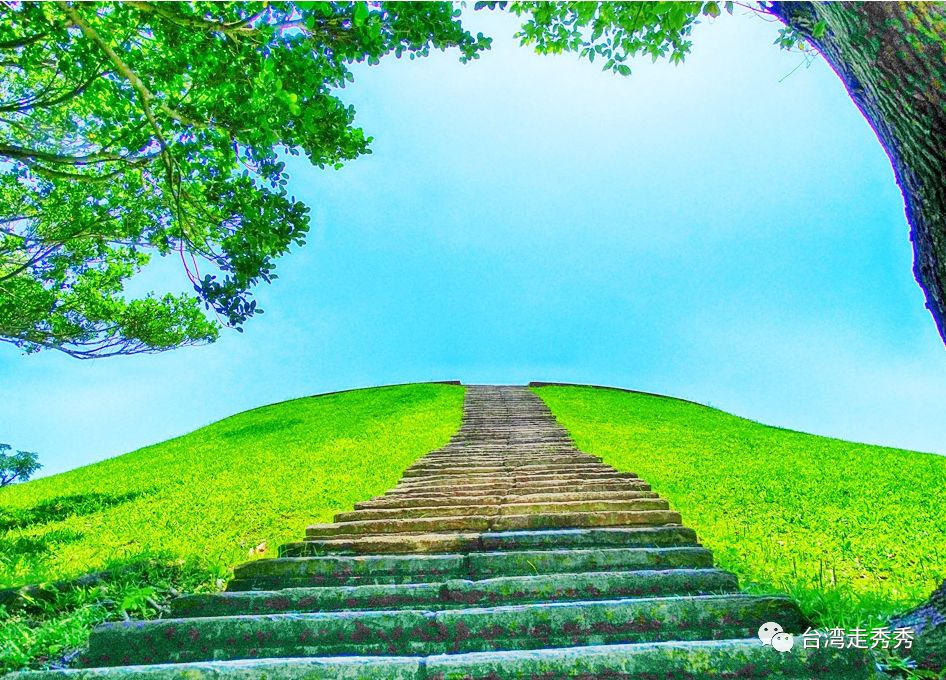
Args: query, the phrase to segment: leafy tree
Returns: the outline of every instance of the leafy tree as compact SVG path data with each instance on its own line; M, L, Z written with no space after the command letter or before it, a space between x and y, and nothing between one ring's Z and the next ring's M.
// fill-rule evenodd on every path
M367 152L370 139L353 124L354 112L336 94L350 79L352 62L376 63L387 54L421 56L433 48L457 47L462 61L476 57L491 41L462 29L456 8L448 3L108 3L28 3L0 4L0 307L0 338L29 351L52 347L82 358L167 349L216 339L221 325L239 327L259 310L251 296L253 285L275 279L274 260L305 239L308 210L285 193L286 175L278 152L306 154L318 167L336 166ZM915 273L941 335L946 339L946 189L941 175L946 163L946 6L942 3L850 3L762 2L751 6L785 24L777 42L785 47L814 45L834 68L888 152L904 196L915 252ZM699 20L733 10L732 2L532 2L480 2L475 6L506 10L524 18L519 38L542 53L572 51L619 74L629 75L631 58L641 55L681 62L691 48L691 31ZM177 257L195 292L128 297L124 284L156 254Z
M354 111L336 93L353 79L349 67L356 62L375 64L386 55L421 57L432 49L458 48L461 60L473 59L490 41L461 29L456 8L447 3L276 3L198 2L50 3L0 3L0 338L29 352L51 347L81 358L156 351L215 340L221 325L237 328L259 311L250 291L257 282L275 279L274 260L304 240L309 224L307 208L286 193L286 169L279 153L304 154L318 167L336 167L367 152L370 139L353 124ZM178 257L194 292L128 296L125 283L156 255Z
M26 481L43 466L38 463L38 453L19 450L12 454L6 453L12 449L8 444L0 443L0 487L6 486L18 481Z

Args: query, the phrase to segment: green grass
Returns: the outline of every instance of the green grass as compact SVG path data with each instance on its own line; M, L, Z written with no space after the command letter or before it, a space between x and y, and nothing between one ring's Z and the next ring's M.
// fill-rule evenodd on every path
M883 617L922 602L946 576L946 457L831 439L762 425L715 409L674 399L608 389L569 387L543 387L535 390L584 451L596 454L618 469L636 472L672 503L724 568L734 571L753 592L786 592L797 599L806 613L822 626L876 625Z
M21 611L0 612L0 670L44 663L83 643L92 624L127 613L155 616L164 600L178 590L219 588L233 566L251 558L275 555L279 543L301 539L307 523L330 521L333 515L394 485L403 470L424 453L443 445L460 425L464 389L458 386L419 384L356 391L290 401L236 415L178 438L72 471L0 490L0 587L72 578L99 570L126 569L116 583L75 589Z
M279 543L301 539L305 524L324 521L395 484L404 468L426 452L444 444L460 424L463 389L455 386L414 385L363 390L286 402L239 414L184 436L73 471L0 490L0 587L72 578L102 569L116 575L112 580L34 599L27 607L0 611L0 671L53 664L84 644L92 625L111 618L157 616L176 592L220 589L233 566L250 558L273 556ZM593 388L549 387L536 389L583 450L600 455L613 466L641 474L679 510L724 567L737 573L753 592L788 592L821 626L872 626L881 618L922 601L946 574L946 457L852 443L768 427L714 409L669 398Z

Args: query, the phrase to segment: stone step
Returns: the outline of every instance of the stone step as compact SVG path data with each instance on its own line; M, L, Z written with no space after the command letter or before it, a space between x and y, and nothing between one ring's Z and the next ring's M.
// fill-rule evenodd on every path
M95 628L81 665L105 666L122 664L180 662L274 657L356 655L422 655L497 650L518 650L587 645L632 643L667 640L693 640L743 638L755 633L764 621L777 621L789 632L801 633L809 625L794 603L787 598L734 595L714 595L554 603L444 610L394 610L277 614L262 616L232 616L107 623Z
M423 457L417 460L413 465L420 465L444 463L478 464L482 461L488 462L517 463L525 461L586 461L599 462L603 460L601 456L588 454L576 449L572 442L564 440L555 442L529 441L521 441L517 443L490 442L477 445L469 440L458 445Z
M452 470L497 468L501 470L510 467L549 467L559 469L566 469L570 466L586 467L591 466L611 468L600 459L581 454L568 453L542 456L534 455L511 456L505 455L491 457L487 456L478 456L472 457L468 454L454 459L437 459L429 457L422 458L405 470L410 471L427 470L436 471L446 469Z
M434 475L422 477L403 479L398 483L398 487L422 488L431 486L454 485L468 483L492 483L500 479L504 482L509 482L514 484L533 483L541 481L559 483L633 479L638 479L637 475L631 472L602 471L598 472L550 473L522 474L516 473L499 476L491 473L460 475Z
M472 475L488 474L492 475L525 474L531 475L545 473L557 474L562 473L607 472L617 472L614 468L599 462L592 462L550 463L526 462L519 464L467 465L458 464L415 467L407 468L402 475L404 479L416 479L435 476Z
M760 644L757 638L708 641L693 641L603 645L564 648L439 655L423 657L384 656L372 657L349 656L243 660L23 672L9 677L19 680L84 680L141 678L147 680L301 680L496 680L595 678L611 678L625 680L689 679L714 680L873 680L884 677L877 673L867 653L853 649L806 649L797 644L790 652L781 653Z
M651 490L650 484L636 479L625 480L581 481L574 480L555 482L542 481L527 483L514 483L510 481L500 481L462 485L462 489L465 494L473 492L536 493L551 493L563 491L622 490ZM459 486L455 484L445 484L440 486L428 487L397 486L385 493L385 497L390 496L408 494L428 494L456 495Z
M616 501L660 497L654 491L624 491L590 492L513 495L455 496L411 496L399 498L379 497L366 501L359 502L354 505L356 510L367 509L423 507L444 506L458 506L475 504L492 505L501 504L561 502Z
M478 580L486 578L542 574L596 572L615 570L628 571L681 568L709 568L713 566L711 553L702 546L658 548L624 548L523 550L458 554L321 556L272 558L253 561L237 566L227 589L231 591L268 590L295 587L334 586L372 584L428 583L460 578Z
M863 650L805 649L799 644L786 654L760 644L757 637L750 638L706 641L683 641L606 645L525 651L499 651L427 657L421 672L421 680L518 680L524 678L562 679L566 678L630 680L754 680L873 680L878 678L872 659Z
M438 583L387 584L333 587L293 588L270 591L239 591L181 596L171 602L172 617L198 617L350 610L383 609L478 607L543 602L554 602L664 596L734 593L738 590L737 578L729 572L708 568L549 574L498 577L480 580L453 579Z
M344 522L380 519L443 517L483 515L496 516L568 512L601 512L647 510L666 510L670 507L666 500L654 498L639 498L623 500L549 502L541 503L515 503L505 502L494 504L424 506L405 508L386 508L358 509L354 511L335 514L334 522Z
M682 523L678 512L666 510L642 510L640 511L579 512L546 513L490 516L484 515L456 517L434 517L403 519L382 519L311 525L306 530L306 537L313 538L381 533L428 533L432 531L502 531L526 529L561 528L579 528L617 526L652 526Z
M399 535L367 535L351 538L316 539L286 544L279 548L279 556L298 556L334 554L360 554L459 553L516 550L618 547L677 547L698 545L695 533L692 529L679 526L534 530L505 532L467 533L457 532Z
M438 470L446 468L469 467L495 467L504 468L508 466L542 466L561 467L577 465L605 465L600 458L580 453L567 453L536 455L525 455L517 457L511 457L507 455L475 455L468 453L448 458L436 458L429 456L423 458L408 468L408 470Z

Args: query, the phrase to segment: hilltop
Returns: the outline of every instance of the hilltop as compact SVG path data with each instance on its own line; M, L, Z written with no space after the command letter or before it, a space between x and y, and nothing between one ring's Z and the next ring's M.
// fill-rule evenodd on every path
M219 589L236 563L273 554L280 543L295 539L306 523L323 522L393 485L412 461L445 443L460 424L464 388L451 385L417 384L361 390L294 400L241 413L175 439L85 467L0 491L0 586L12 586L71 578L104 570L120 575L111 581L68 590L34 606L8 612L0 638L4 648L0 669L42 664L82 644L92 624L127 612L143 617L160 615L164 603L178 591ZM581 448L619 469L636 472L672 503L726 569L735 572L752 591L791 593L821 625L866 625L922 600L945 577L946 549L941 527L946 526L946 457L837 440L766 426L705 406L662 396L590 387L550 386L535 389Z

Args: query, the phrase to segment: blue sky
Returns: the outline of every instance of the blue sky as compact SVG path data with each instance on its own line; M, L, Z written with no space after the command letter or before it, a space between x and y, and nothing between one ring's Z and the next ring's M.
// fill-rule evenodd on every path
M360 69L343 96L357 107L359 123L375 138L374 152L339 171L317 171L295 160L291 190L312 208L313 228L307 245L281 260L278 282L258 291L265 314L252 321L243 335L229 332L215 345L164 354L81 362L53 353L23 357L12 347L0 345L0 441L39 452L49 475L179 434L256 405L342 388L434 379L509 383L554 380L617 385L689 398L767 423L860 441L946 453L946 355L911 272L912 256L902 202L888 161L869 127L822 60L793 72L802 58L772 46L778 26L738 10L696 29L693 53L681 67L637 61L629 79L611 75L573 57L539 57L515 44L512 18L472 12L468 24L495 37L494 48L477 62L462 66L452 53ZM160 282L165 266L144 280Z

